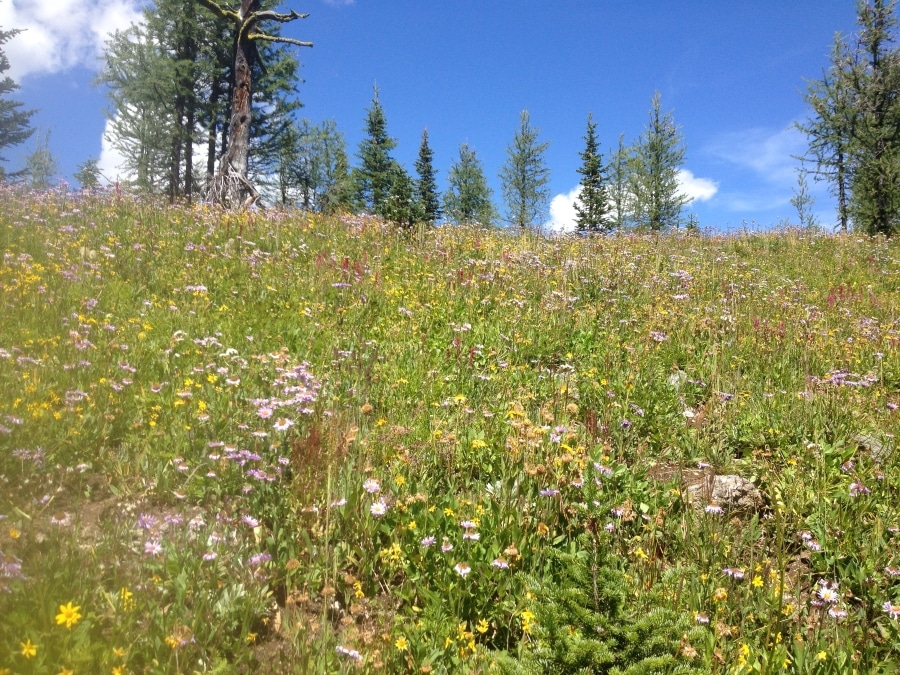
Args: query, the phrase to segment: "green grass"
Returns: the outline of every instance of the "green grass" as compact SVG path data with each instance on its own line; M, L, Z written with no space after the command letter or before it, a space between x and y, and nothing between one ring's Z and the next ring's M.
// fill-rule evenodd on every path
M4 188L0 208L0 672L550 672L623 672L804 673L897 672L900 633L898 458L893 450L900 412L900 251L894 241L798 231L709 237L626 233L602 238L554 239L458 227L402 233L373 219L259 212L227 215L208 208L172 208L131 198L23 194ZM714 514L686 502L685 481L702 473L739 474L758 485L767 504L757 512ZM574 578L600 589L577 598L565 596Z

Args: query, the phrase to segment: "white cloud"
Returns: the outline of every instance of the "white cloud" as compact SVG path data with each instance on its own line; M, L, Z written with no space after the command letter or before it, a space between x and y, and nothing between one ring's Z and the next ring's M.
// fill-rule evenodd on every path
M543 226L548 232L557 233L571 232L575 230L576 222L576 213L574 205L581 191L581 185L578 185L569 192L564 194L558 194L551 200L550 207L550 220Z
M98 162L98 168L103 176L113 183L120 179L127 180L132 176L124 170L124 158L118 150L114 148L111 139L111 120L107 120L101 142L101 152Z
M143 0L95 0L87 5L78 0L5 0L0 5L0 25L4 30L19 29L23 31L5 45L4 50L10 62L9 76L20 82L24 76L60 72L80 65L94 70L98 67L105 43L110 33L141 21Z
M779 130L753 128L721 135L704 150L716 158L741 168L748 169L767 182L782 185L792 185L796 182L795 169L799 162L794 158L804 154L807 148L807 142L804 134L792 126Z
M558 194L551 199L549 220L544 226L545 230L552 233L560 233L571 232L576 229L576 211L574 205L580 194L582 186L578 185L567 193ZM718 184L710 179L697 177L690 171L686 169L680 169L677 176L681 193L688 197L689 202L700 201L706 201L712 198L718 190Z
M697 201L707 201L713 197L718 190L718 184L714 181L710 179L696 177L690 170L684 169L679 169L677 173L677 178L680 188L680 192L688 198L688 204Z

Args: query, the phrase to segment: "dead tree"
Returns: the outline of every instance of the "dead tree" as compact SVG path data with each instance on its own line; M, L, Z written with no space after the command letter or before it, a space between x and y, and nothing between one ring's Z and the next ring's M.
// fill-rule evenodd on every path
M254 203L260 196L248 178L253 82L253 70L259 63L256 41L262 41L284 43L311 48L313 43L300 41L263 32L259 27L262 22L271 21L286 23L309 16L292 10L287 14L260 9L260 0L241 0L239 10L224 9L216 0L199 0L200 4L234 25L235 33L232 106L228 132L228 143L217 172L207 190L206 199L230 209L246 207Z

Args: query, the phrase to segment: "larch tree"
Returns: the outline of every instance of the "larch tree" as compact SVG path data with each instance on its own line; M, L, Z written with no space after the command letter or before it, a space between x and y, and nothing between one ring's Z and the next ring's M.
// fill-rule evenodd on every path
M632 201L629 186L629 150L624 141L624 134L620 134L617 149L613 152L611 161L608 168L609 172L609 188L612 205L612 217L611 228L624 228L627 224Z
M492 200L492 192L487 182L482 165L475 151L465 143L460 146L458 158L452 163L448 175L448 189L444 196L443 210L445 215L451 222L459 224L477 224L488 226L493 224L497 216Z
M653 230L662 230L679 226L682 208L689 200L680 190L677 170L683 165L685 152L682 136L675 124L670 113L662 113L660 93L656 92L652 99L648 125L633 150L630 172L630 188L634 201L633 213L637 224Z
M608 230L610 226L608 215L609 205L606 182L606 172L598 146L596 134L596 124L593 120L593 116L589 114L588 118L584 151L580 153L582 164L578 171L582 177L580 183L580 191L574 206L576 214L576 230L584 232L588 231L593 232Z
M423 132L418 155L415 165L418 178L416 182L416 197L419 203L423 218L426 223L433 225L441 218L440 198L436 178L436 171L433 166L433 151L429 144L428 132L426 128Z
M281 36L272 32L265 32L261 26L267 22L283 24L309 16L292 10L286 14L261 8L261 0L241 0L238 9L226 9L214 0L198 0L202 5L219 17L231 23L234 37L234 49L231 109L228 127L228 141L225 153L220 160L218 170L207 192L207 199L218 203L227 208L241 208L254 203L260 195L248 178L250 160L252 109L255 69L266 66L260 61L258 43L263 42L289 44L304 47L311 47L312 43Z
M549 196L548 184L550 179L550 170L546 163L545 154L549 144L538 142L539 130L531 125L529 113L525 109L520 115L520 125L511 144L506 150L507 158L500 174L502 194L506 205L506 213L505 220L512 225L525 229L540 226L547 211Z
M20 87L11 77L3 75L11 66L2 46L22 31L16 30L0 30L0 76L3 76L0 80L0 153L8 148L21 144L33 134L34 130L30 125L31 118L35 111L31 110L25 110L22 103L9 98L9 95ZM8 175L0 166L0 179ZM7 161L6 157L0 156L0 161Z

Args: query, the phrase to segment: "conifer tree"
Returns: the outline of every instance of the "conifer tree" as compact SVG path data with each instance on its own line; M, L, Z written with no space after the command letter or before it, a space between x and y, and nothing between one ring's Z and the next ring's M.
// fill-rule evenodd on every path
M616 150L613 154L609 169L609 183L612 203L611 226L615 228L624 228L628 223L628 216L631 203L629 188L629 151L624 142L624 134L620 134L618 145Z
M34 131L30 126L30 120L35 111L31 110L24 110L21 102L10 99L8 95L18 89L19 85L9 76L3 76L0 80L0 153L8 148L22 143L30 137ZM11 67L2 46L19 33L19 30L0 30L0 77ZM7 161L6 157L0 156L0 161ZM7 175L0 169L3 176Z
M549 188L550 172L545 159L545 154L549 144L538 142L539 130L531 126L527 109L520 114L520 125L511 145L507 149L507 159L500 173L502 194L506 205L505 221L523 229L541 225L546 212L549 200Z
M661 230L677 227L680 221L681 210L688 200L680 191L677 172L684 162L684 149L682 136L674 123L671 113L663 113L661 107L661 96L658 91L653 96L647 127L633 150L630 174L630 190L634 199L633 213L637 223L653 230Z
M385 115L379 99L379 89L375 87L371 106L367 111L365 131L366 135L360 143L357 156L361 164L353 171L356 185L356 199L361 208L368 213L384 216L387 199L390 194L394 162L390 153L396 146L396 140L388 135Z
M900 99L896 96L900 86L900 51L896 46L898 20L896 16L897 0L857 0L857 19L860 29L851 42L840 36L836 38L830 67L821 80L810 83L806 96L813 112L811 119L798 127L808 135L810 155L818 162L814 176L828 180L838 199L838 220L843 230L851 219L854 226L869 233L893 234L900 230Z
M576 230L581 231L604 231L610 228L608 217L609 208L605 174L606 170L602 163L602 155L598 149L596 134L596 124L589 113L585 141L585 149L580 155L583 165L577 170L582 177L580 184L581 189L574 206L576 213Z
M383 216L388 220L402 227L410 227L424 219L424 212L421 207L421 203L415 196L415 183L404 167L397 162L393 162L390 171L390 183L389 194L383 208Z
M436 179L436 172L433 166L433 152L428 142L428 131L426 127L423 132L417 160L415 166L418 177L416 184L416 196L421 209L424 222L433 225L440 219L441 214L440 199Z
M444 214L451 222L461 224L479 224L487 226L492 225L497 216L492 200L492 192L486 180L481 163L474 150L465 143L460 146L459 156L451 165L448 176L448 189L444 196Z
M49 147L50 130L38 134L35 149L25 157L24 175L27 176L30 187L41 190L49 188L58 170L58 164Z
M98 164L98 158L91 157L77 167L78 169L74 176L83 190L91 191L100 187L100 180L102 177Z

